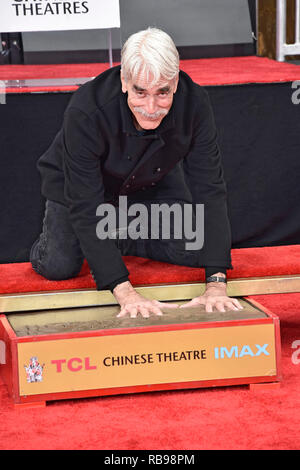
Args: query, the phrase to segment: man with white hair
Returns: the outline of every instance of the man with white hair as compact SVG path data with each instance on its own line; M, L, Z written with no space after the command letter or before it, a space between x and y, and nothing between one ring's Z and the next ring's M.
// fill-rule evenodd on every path
M228 298L226 291L226 270L231 268L231 235L227 212L226 191L213 116L207 93L202 87L194 83L188 75L179 70L179 54L169 34L155 28L148 28L129 37L122 50L120 66L113 67L79 88L72 98L65 112L63 126L50 147L39 160L38 165L42 180L42 193L47 200L42 233L32 247L30 257L33 268L47 279L65 279L77 276L86 257L98 290L109 287L121 307L119 316L135 317L139 314L146 318L151 314L161 315L163 307L174 306L145 298L136 292L129 280L129 274L121 255L133 255L186 266L206 267L206 289L204 294L188 302L185 306L204 304L207 311L232 309L237 310L242 308L237 299ZM132 239L122 236L123 227L117 227L116 236L100 237L97 229L102 205L109 203L118 210L120 197L126 197L129 205L138 202L149 209L158 203L196 206L204 204L204 244L200 250L187 250L184 238L158 239Z

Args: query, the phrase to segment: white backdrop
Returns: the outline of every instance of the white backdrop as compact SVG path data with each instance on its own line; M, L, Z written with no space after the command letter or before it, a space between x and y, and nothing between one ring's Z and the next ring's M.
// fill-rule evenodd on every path
M93 29L120 28L120 19L119 0L18 0L0 0L0 32L4 33L11 32L50 31L68 30Z

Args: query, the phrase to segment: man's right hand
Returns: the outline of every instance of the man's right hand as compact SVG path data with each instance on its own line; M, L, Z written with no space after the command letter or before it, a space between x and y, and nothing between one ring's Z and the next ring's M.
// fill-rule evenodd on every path
M132 318L136 318L139 313L145 318L149 318L150 314L159 315L163 315L162 308L176 308L179 306L177 304L173 304L163 303L156 300L150 300L137 293L132 286L129 281L127 281L118 285L117 285L113 291L113 294L120 305L121 309L117 316L118 318L127 316L128 315Z

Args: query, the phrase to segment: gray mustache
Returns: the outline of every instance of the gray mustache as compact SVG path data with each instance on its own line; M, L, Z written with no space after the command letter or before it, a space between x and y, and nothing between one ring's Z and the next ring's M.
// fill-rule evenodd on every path
M160 110L155 113L151 114L145 111L143 108L139 107L134 107L134 111L139 113L143 115L145 117L155 119L161 117L159 116L164 116L169 112L166 110Z

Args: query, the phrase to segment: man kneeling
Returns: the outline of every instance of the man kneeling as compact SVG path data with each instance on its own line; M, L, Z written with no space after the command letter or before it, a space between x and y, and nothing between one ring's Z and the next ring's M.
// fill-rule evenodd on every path
M113 67L79 88L73 96L64 114L63 126L50 147L37 163L42 179L42 193L47 200L42 233L32 247L30 257L33 268L47 279L65 279L77 276L86 257L98 290L110 288L121 307L119 315L135 317L139 313L145 318L151 314L162 315L162 308L174 305L147 299L137 293L129 281L129 273L122 259L124 255L138 256L185 266L206 267L206 291L183 306L205 305L206 311L242 308L237 299L229 298L226 292L226 271L231 268L231 235L227 212L226 191L214 119L207 92L185 73L179 70L179 55L172 39L163 31L153 28L148 28L129 37L122 50L120 66ZM200 239L199 232L203 233L203 244L192 243L187 235L186 218L179 220L176 213L168 226L168 236L162 229L162 217L153 219L153 207L163 204L171 208L175 204L182 209L189 208L192 233ZM103 209L108 204L116 210L117 225L106 238L99 234L99 225L107 215ZM137 204L144 206L147 217L131 222ZM140 234L151 227L150 236L132 236L132 227L138 225ZM199 227L197 212L200 206L204 209L202 223ZM120 206L120 198L126 198L127 215Z

